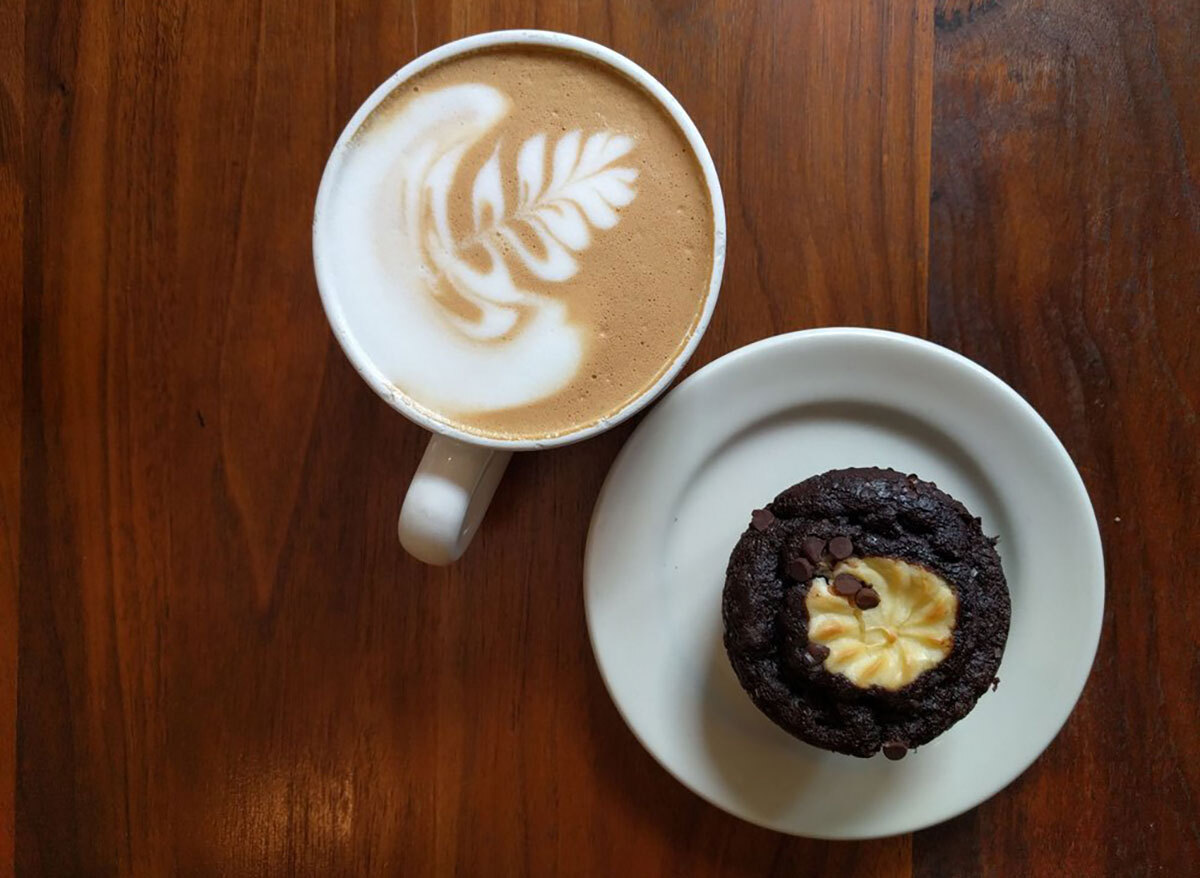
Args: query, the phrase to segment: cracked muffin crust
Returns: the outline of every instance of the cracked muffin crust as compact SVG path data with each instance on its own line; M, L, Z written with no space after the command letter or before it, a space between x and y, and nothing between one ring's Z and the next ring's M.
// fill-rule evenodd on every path
M932 483L888 469L856 468L828 471L792 486L751 515L751 522L731 554L723 595L724 641L735 674L757 707L784 730L817 747L866 758L880 751L893 760L942 733L969 712L989 686L994 686L1009 627L1010 598L993 539L984 535L978 518Z

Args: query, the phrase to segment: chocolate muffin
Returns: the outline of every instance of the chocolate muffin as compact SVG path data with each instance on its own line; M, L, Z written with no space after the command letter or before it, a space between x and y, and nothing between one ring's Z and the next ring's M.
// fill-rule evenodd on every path
M828 471L786 489L764 508L753 511L750 524L731 553L723 595L724 643L736 676L758 708L783 729L817 747L863 758L881 751L892 760L935 737L966 715L988 688L994 686L1010 623L1010 598L993 538L983 535L980 519L934 484L890 469L854 468Z

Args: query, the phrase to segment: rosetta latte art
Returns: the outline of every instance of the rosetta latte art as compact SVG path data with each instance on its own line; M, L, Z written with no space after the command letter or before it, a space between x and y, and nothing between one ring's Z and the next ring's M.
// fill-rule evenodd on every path
M562 390L579 370L584 357L584 334L570 323L567 308L553 290L582 271L581 261L598 236L620 223L620 209L635 200L638 170L622 164L636 146L633 138L617 132L570 130L555 138L544 132L528 136L517 149L514 168L501 162L502 132L495 131L509 111L509 100L500 89L471 82L445 87L411 98L393 115L376 123L350 146L331 219L354 276L343 279L356 298L376 315L377 334L360 339L398 387L431 405L459 412L496 410L528 404ZM491 145L491 154L471 179L463 158ZM466 220L453 206L469 192L471 206Z
M507 212L499 158L499 143L475 179L472 189L473 234L464 240L455 241L445 222L449 175L432 174L426 189L435 222L424 236L431 261L455 291L480 309L479 319L465 320L453 313L447 314L460 330L473 338L496 339L509 332L517 320L516 304L537 307L538 300L532 291L522 289L514 280L499 245L503 241L515 259L543 283L562 283L580 271L576 255L589 247L593 240L591 228L612 229L620 219L615 209L629 204L634 199L637 170L612 164L633 150L633 141L629 137L608 132L593 133L585 141L578 129L563 135L554 146L550 180L545 180L547 135L539 133L528 138L519 149L517 164L519 197L511 212ZM486 254L491 268L484 272L473 270L462 258L463 251L477 246ZM536 236L541 254L526 246L517 228L523 224Z

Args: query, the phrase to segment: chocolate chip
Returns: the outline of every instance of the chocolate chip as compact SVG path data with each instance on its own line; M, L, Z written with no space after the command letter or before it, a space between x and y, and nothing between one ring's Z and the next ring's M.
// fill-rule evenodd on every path
M837 536L830 540L828 546L829 551L835 560L843 560L849 557L853 554L853 546L851 540L844 536Z
M865 586L854 594L854 602L857 607L864 610L870 609L879 605L880 601L880 596L874 589L869 586Z
M897 741L889 741L882 744L882 751L887 758L894 761L902 759L907 754L907 748L904 743Z
M802 551L804 555L812 564L816 565L820 563L826 546L825 541L818 537L814 536L806 536L802 542Z
M754 528L761 532L766 531L775 520L775 517L771 511L767 509L757 509L752 512L751 519L751 523Z
M864 588L864 584L859 580L850 574L846 573L841 573L834 578L833 585L833 591L838 595L849 598L853 596Z
M830 653L830 648L822 644L810 642L807 646L805 652L805 662L814 667L823 663Z
M993 692L996 691L1000 683L1000 677L994 677L992 681L991 687Z
M799 558L789 562L786 566L786 571L789 577L798 582L806 582L812 579L814 572L813 565L807 560L803 558Z

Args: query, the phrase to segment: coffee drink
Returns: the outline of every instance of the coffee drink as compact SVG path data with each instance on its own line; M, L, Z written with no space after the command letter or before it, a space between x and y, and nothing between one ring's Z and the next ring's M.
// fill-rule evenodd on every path
M714 271L714 217L705 175L684 133L654 97L614 68L569 50L529 46L508 46L450 58L398 84L347 139L315 225L316 252L356 344L401 396L432 419L474 435L507 440L558 437L612 417L654 385L679 357L701 320Z

